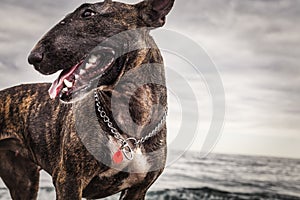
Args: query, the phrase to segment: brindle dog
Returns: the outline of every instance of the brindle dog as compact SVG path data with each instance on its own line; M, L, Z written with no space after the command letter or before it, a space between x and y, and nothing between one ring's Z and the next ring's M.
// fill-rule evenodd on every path
M13 199L36 199L39 185L39 172L42 168L51 175L56 191L57 199L69 199L74 200L84 198L92 199L105 197L121 192L121 199L133 200L138 199L144 199L147 191L163 171L166 158L166 127L165 122L157 132L142 143L135 145L133 140L128 140L127 146L133 150L134 160L120 159L121 154L128 153L128 151L115 154L119 147L120 143L107 124L103 120L99 113L95 104L94 92L98 91L99 101L114 126L124 140L133 136L139 139L152 129L146 126L151 122L159 123L161 116L157 110L159 104L167 108L166 88L156 84L146 84L134 91L134 95L130 97L129 106L131 120L120 112L124 109L121 104L114 119L111 110L111 102L113 90L118 86L122 88L115 96L119 99L125 98L129 91L131 83L121 85L120 81L126 72L133 71L148 63L163 63L160 52L149 33L151 29L163 26L165 22L165 17L171 10L175 0L148 0L132 5L107 0L93 4L84 4L68 15L44 36L38 43L28 57L28 61L41 73L47 75L63 70L60 76L52 85L46 83L22 85L0 91L0 175L9 190ZM75 107L96 116L98 127L86 127L86 134L84 138L79 136L74 108L75 104L65 102L71 102L78 92L86 94L84 98L78 100ZM142 82L147 78L151 81L164 83L165 77L163 65L156 65L147 73L142 73L134 76L133 81ZM98 48L94 54L87 56L100 43L105 44L105 39L127 30L139 30L125 34L122 40L115 40ZM150 47L135 50L116 56L117 49L126 49L131 45L142 44ZM123 125L129 126L132 121L139 125L136 133L127 133L118 128ZM100 155L100 159L96 158L87 147L83 141L87 137ZM88 121L83 123L93 124L89 117L83 114L80 119ZM93 89L89 80L93 79L97 78L97 88ZM148 156L153 152L157 152L157 157ZM50 98L47 92L50 87ZM113 162L116 156L117 162ZM116 120L121 124L119 127Z

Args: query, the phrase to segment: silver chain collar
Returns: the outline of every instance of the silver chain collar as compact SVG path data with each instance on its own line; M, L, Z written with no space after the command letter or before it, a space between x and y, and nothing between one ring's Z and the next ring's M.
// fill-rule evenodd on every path
M166 121L167 113L167 109L165 110L161 120L153 130L145 136L139 139L132 137L125 139L113 125L110 119L104 109L101 105L98 93L95 90L94 94L97 110L104 123L109 127L111 132L115 139L119 141L121 145L120 149L125 157L129 160L133 160L134 157L133 150L134 149L140 145L144 143L149 139L156 135L161 129L162 128ZM134 148L131 147L129 143L131 141L134 146Z

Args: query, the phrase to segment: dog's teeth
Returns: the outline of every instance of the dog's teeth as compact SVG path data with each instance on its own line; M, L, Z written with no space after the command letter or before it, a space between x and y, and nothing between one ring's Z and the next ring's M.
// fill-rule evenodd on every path
M63 88L63 92L68 92L68 88Z
M86 64L85 68L88 69L90 69L93 65L94 64L87 63Z
M97 59L97 57L93 55L89 58L89 63L92 64L96 63Z
M65 85L69 88L71 88L73 85L73 83L65 79L64 82Z
M82 75L86 73L87 72L83 69L80 70L80 75Z

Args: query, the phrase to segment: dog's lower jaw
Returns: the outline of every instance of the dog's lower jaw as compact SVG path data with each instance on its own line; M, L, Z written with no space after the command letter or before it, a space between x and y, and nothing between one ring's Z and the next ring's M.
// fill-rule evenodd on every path
M87 90L92 82L94 82L101 78L109 69L113 67L115 52L112 48L98 46L92 50L90 54L86 56L78 63L72 67L69 68L62 71L57 79L53 83L49 90L50 99L54 99L59 96L60 99L66 101L72 98L76 93L80 93L81 90Z

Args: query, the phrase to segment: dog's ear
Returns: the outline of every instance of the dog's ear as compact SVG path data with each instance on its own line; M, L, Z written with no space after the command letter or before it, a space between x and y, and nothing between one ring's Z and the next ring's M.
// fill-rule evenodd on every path
M140 13L140 15L147 26L157 28L155 27L160 27L164 25L166 20L166 15L169 13L173 6L175 0L144 0L144 1L137 4L136 5L137 8Z

